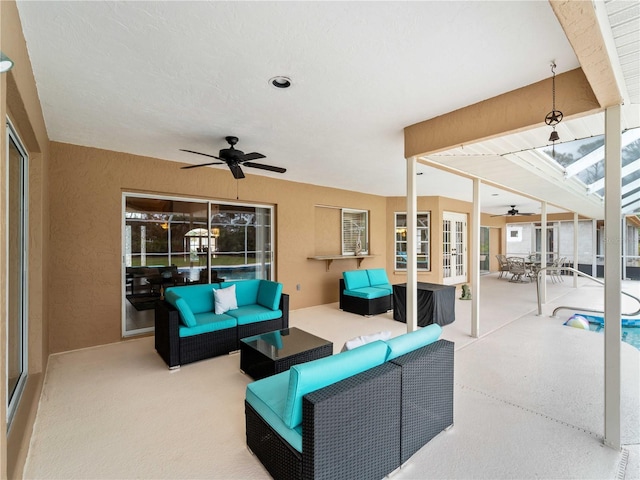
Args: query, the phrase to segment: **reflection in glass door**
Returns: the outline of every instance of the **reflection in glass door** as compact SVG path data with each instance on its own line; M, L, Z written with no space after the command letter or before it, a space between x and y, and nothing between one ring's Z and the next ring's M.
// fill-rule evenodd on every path
M27 241L28 197L27 189L28 181L28 158L16 133L9 122L7 125L7 169L8 173L7 214L7 251L8 255L7 302L7 342L6 346L7 392L7 423L10 424L16 409L27 378L27 327L28 311L27 275L28 267Z
M480 227L480 261L479 270L481 275L490 273L490 261L491 257L490 250L490 227Z
M272 244L272 207L251 205L214 203L214 202L143 196L124 194L123 259L123 336L154 331L155 303L164 296L164 290L169 287L199 283L217 283L225 281L257 278L272 279L274 270Z

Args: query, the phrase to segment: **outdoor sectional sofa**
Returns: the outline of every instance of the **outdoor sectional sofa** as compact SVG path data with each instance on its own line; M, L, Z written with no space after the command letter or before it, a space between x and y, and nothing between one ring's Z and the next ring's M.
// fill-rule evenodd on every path
M389 282L385 269L376 269L345 271L339 282L340 289L339 304L339 308L347 312L368 316L383 313L392 309L392 299L393 297L392 286Z
M435 324L386 341L378 340L339 354L291 367L288 371L250 383L247 387L245 401L246 435L248 447L275 479L380 479L400 467L418 450L439 433L453 425L454 343L438 339L442 328Z
M211 284L198 284L167 288L165 292L165 299L158 302L155 312L155 348L170 368L231 352L239 349L239 341L243 338L289 327L289 295L282 293L282 283L256 279ZM234 308L221 312L230 305L224 305L223 299L235 301ZM216 303L217 299L220 312L216 314ZM236 295L228 297L234 290Z

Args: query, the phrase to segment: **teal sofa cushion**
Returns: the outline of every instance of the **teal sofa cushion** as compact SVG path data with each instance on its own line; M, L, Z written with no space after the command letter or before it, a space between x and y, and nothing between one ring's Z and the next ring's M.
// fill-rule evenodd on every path
M249 384L246 389L246 400L267 423L284 439L297 451L302 452L302 426L299 425L293 428L289 428L282 419L285 404L287 395L290 376L290 371L286 371L281 373L256 381Z
M194 314L214 311L214 297L213 290L214 286L211 284L199 284L195 285L182 286L174 287L170 287L165 290L165 299L171 303L170 298L173 292L185 300Z
M432 324L418 330L404 334L386 341L389 348L389 352L387 360L390 360L437 341L441 334L442 328L437 324Z
M187 327L182 325L179 326L179 337L185 337L222 330L229 328L235 328L237 325L237 319L226 314L221 314L217 315L212 312L195 314L194 314L196 325Z
M343 272L343 277L345 284L345 290L353 290L361 288L370 286L368 274L367 274L366 270L354 270L352 271L347 271Z
M387 290L382 288L372 287L364 287L356 289L345 289L343 293L350 296L367 299L373 299L383 297L388 295L391 293Z
M278 310L283 287L282 283L266 280L261 280L259 285L257 297L257 302L258 304L271 310Z
M179 312L181 319L186 326L191 327L195 326L197 322L195 317L189 306L184 298L178 297L175 301L175 306Z
M224 282L220 284L221 288L225 288L235 284L236 288L236 298L238 307L255 304L257 303L258 291L261 281L258 279L252 279L248 280L243 280L231 282Z
M378 269L370 269L366 270L369 280L370 286L384 286L389 285L389 282L386 271L385 269L380 268Z
M281 310L272 310L257 304L255 305L247 305L234 310L229 310L226 314L237 319L238 325L244 325L261 321L278 319L282 317L282 313Z
M378 340L349 351L294 366L289 370L290 376L286 401L282 416L283 423L289 428L294 428L302 423L302 399L304 395L377 366L385 362L389 347L382 341Z

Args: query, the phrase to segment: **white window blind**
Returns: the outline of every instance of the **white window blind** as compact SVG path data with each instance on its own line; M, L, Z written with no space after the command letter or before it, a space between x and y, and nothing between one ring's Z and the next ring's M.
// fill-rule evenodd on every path
M368 254L368 212L363 210L342 209L342 255Z

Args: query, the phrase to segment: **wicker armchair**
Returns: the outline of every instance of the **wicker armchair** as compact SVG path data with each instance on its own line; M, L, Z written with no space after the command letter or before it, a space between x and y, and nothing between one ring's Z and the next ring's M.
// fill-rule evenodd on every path
M503 276L509 272L509 266L506 255L501 254L497 254L496 257L498 261L499 265L499 277L497 278L502 278Z
M454 343L444 340L440 340L373 368L303 396L302 427L302 453L293 448L245 401L247 447L260 461L274 479L380 479L397 469L432 438L453 424Z

